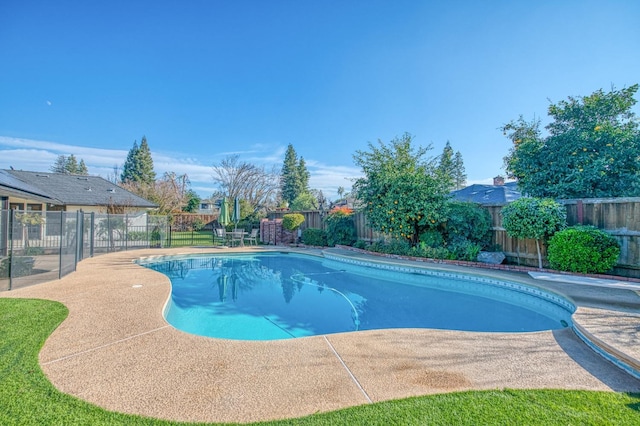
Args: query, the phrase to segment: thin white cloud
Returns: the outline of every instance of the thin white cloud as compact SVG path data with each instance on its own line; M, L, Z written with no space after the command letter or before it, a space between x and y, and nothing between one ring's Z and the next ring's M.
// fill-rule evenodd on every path
M91 174L111 179L116 172L121 173L128 151L124 150L93 148L46 141L0 136L0 168L5 169L11 168L35 171L49 171L58 156L72 154L85 162ZM214 165L229 155L239 155L241 160L270 169L274 166L278 171L282 164L286 150L284 144L254 144L247 150L241 150L218 153L212 156L195 157L190 154L152 150L155 172L160 176L166 172L174 172L179 175L187 174L194 190L204 197L211 195L216 189L212 178ZM341 186L350 191L351 179L360 176L359 168L345 166L330 166L305 158L306 165L310 173L310 187L322 190L325 196L331 199L337 198L337 188Z

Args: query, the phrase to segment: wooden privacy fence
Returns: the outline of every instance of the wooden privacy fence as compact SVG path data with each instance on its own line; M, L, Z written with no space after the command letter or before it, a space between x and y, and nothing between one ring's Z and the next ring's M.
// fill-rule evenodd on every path
M213 227L213 222L218 219L218 215L206 214L183 213L173 214L172 221L172 226L174 230L181 231L189 231L193 229L195 223L207 230L211 230Z
M565 206L567 211L567 222L569 226L578 224L591 225L603 230L616 238L621 248L621 253L617 265L613 270L617 275L640 278L640 197L626 198L592 199L570 200L556 200ZM504 205L487 205L483 206L490 213L492 220L492 243L501 247L510 263L515 263L519 259L521 264L529 266L537 266L537 252L535 240L521 240L509 237L502 226L501 210ZM383 237L383 234L373 231L367 224L366 216L361 212L357 212L353 214L358 239L373 241ZM305 221L300 229L313 228L324 229L324 218L328 212L312 211L298 212L305 217ZM274 212L269 215L270 219L282 218L287 212ZM546 246L542 245L542 254L546 260Z

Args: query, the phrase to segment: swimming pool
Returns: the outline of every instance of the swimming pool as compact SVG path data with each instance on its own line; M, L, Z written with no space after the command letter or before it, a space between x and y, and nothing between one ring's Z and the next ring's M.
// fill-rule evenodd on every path
M166 320L176 328L198 335L241 340L275 340L352 331L395 328L427 328L492 332L527 332L558 329L569 326L575 306L560 296L517 283L500 281L483 277L410 267L397 268L358 261L356 265L335 259L288 253L197 255L141 260L140 264L167 275L172 282L172 292L164 313Z

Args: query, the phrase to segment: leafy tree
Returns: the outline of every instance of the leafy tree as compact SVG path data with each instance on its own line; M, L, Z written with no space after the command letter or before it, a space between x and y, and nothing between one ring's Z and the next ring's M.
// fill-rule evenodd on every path
M138 146L136 140L134 143L128 154L127 158L123 167L123 171L121 177L121 182L133 182L141 184L152 185L154 184L156 177L150 150L145 136L143 136L140 146Z
M252 208L254 212L263 211L274 206L278 188L278 177L277 172L274 168L270 171L247 162L241 161L239 155L232 155L224 159L218 164L213 166L213 179L219 189L213 194L212 199L221 198L226 196L231 199L238 198L247 202Z
M166 172L161 179L159 179L151 184L130 181L122 182L121 186L141 197L151 201L158 205L158 214L168 214L182 211L182 207L186 204L188 188L190 183L186 174L182 175L178 175L174 172Z
M289 206L289 210L295 211L312 210L317 208L317 200L313 193L308 191L298 195Z
M281 170L280 181L280 186L281 196L283 200L290 204L301 194L309 191L309 181L310 175L306 167L306 161L302 158L298 159L297 153L291 144L289 144L286 151L283 166Z
M186 204L181 208L185 212L194 213L198 211L201 200L200 196L193 190L189 189L185 195L186 200Z
M549 106L548 113L553 120L546 128L550 135L543 138L540 133L538 120L527 123L522 117L503 126L502 130L514 144L505 160L505 167L510 177L516 177L522 190L532 196L559 198L613 197L640 195L640 133L637 119L631 109L636 103L634 96L639 88L637 84L625 89L605 92L601 89L588 96L569 99Z
M501 212L502 216L502 225L509 236L520 239L535 239L538 257L538 266L542 269L542 257L541 253L540 242L548 240L555 232L563 229L566 225L566 211L564 207L552 199L528 198L520 198L504 207Z
M354 157L354 162L361 167L364 177L355 180L353 188L359 201L363 204L367 219L373 229L404 240L416 246L420 234L431 229L435 229L446 220L448 187L440 179L433 159L422 159L431 147L414 149L411 134L405 133L402 137L393 139L388 145L379 140L377 147L369 142L369 152L357 151Z
M44 224L44 217L42 213L37 211L31 212L27 211L20 213L16 212L15 217L18 222L22 225L23 231L22 235L24 248L27 249L29 246L29 226L38 226Z
M317 190L313 189L315 190L311 190L311 192L315 197L316 203L317 203L315 207L319 210L324 210L326 209L328 205L328 201L321 190Z

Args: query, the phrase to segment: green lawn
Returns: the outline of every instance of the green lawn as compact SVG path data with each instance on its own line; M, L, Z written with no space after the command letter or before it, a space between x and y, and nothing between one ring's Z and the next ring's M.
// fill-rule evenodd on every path
M214 245L212 231L188 231L184 232L171 232L170 245L172 247L195 246L210 246ZM215 240L215 245L220 245L221 241L217 238Z
M487 424L552 425L640 425L640 394L629 394L602 392L542 390L505 390L454 393L412 398L367 405L291 420L259 424L288 425L483 425ZM162 425L181 424L110 412L57 391L42 373L38 363L38 353L45 340L68 314L66 307L56 302L27 299L0 299L0 425Z

